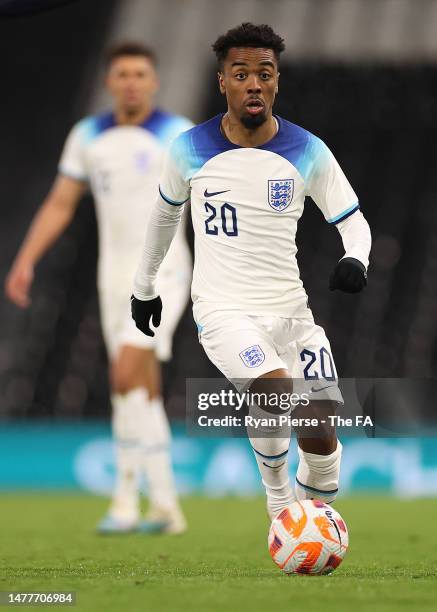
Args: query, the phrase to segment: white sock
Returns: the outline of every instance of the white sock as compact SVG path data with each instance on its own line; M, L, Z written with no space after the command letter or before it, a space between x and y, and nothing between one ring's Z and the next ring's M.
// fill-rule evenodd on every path
M304 452L298 445L299 463L296 476L296 495L299 500L308 499L317 499L326 503L332 503L336 498L338 491L342 446L338 439L336 450L329 455L321 455Z
M149 487L149 495L151 507L170 511L178 507L178 502L171 459L171 435L168 420L160 397L149 401L143 416L142 439L142 462Z
M116 482L110 512L115 518L133 522L138 520L140 511L139 492L139 480L141 445L140 426L142 419L142 414L144 410L144 404L136 389L125 394L115 394L111 395L112 407L112 421L113 437L115 442L116 476Z
M256 459L266 493L268 511L271 519L286 506L296 500L293 489L290 484L288 469L288 452L291 432L289 427L276 424L269 427L260 426L256 428L248 426L247 431ZM255 418L267 418L274 419L275 415L270 414L253 404L249 410L249 415ZM266 438L257 436L268 434Z

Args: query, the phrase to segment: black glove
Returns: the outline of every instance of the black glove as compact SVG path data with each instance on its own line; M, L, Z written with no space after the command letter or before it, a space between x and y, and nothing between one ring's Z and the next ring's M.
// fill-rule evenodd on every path
M329 286L331 291L338 289L347 293L359 293L367 284L367 275L365 267L359 260L351 257L347 257L339 261L330 277Z
M143 301L138 299L132 295L131 298L131 312L137 328L146 335L152 337L156 334L150 329L150 318L152 319L152 323L155 328L159 326L161 321L162 303L161 299L159 296L150 300Z

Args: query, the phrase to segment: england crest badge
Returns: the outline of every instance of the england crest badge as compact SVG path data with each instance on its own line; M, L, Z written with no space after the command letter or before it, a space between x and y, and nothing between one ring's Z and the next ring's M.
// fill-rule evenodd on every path
M262 364L265 359L265 355L259 345L254 345L249 347L244 350L239 354L243 362L247 367L252 368L256 367Z
M294 192L294 179L273 179L268 181L268 198L269 204L276 212L280 212L287 208L292 201Z

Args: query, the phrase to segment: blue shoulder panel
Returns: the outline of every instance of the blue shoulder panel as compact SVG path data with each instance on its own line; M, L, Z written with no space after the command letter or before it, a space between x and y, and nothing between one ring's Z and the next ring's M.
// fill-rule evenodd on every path
M111 128L116 127L115 118L112 112L108 112L103 114L84 118L77 124L83 139L83 144L87 145L103 132Z
M241 148L223 137L220 130L220 123L223 115L219 114L206 122L202 123L183 133L174 141L171 153L179 169L186 180L189 180L208 160L221 153L228 150Z
M172 114L156 109L140 126L154 134L164 146L168 145L172 140L182 132L192 127L193 123L184 117ZM83 119L77 124L84 144L87 145L106 130L117 127L115 116L113 112L109 112L98 115L87 117Z
M193 125L191 121L184 117L165 112L159 109L155 109L151 115L140 125L142 127L155 135L163 146L167 146L172 140L182 132L192 127Z
M279 124L279 129L277 134L272 140L258 148L274 152L286 159L295 166L305 181L307 180L313 166L314 161L326 148L323 141L306 130L280 117L276 116Z
M175 141L172 150L172 154L184 178L188 180L210 159L219 154L229 150L243 148L238 145L232 143L223 136L220 129L220 124L223 114L219 114L208 121L192 128L179 136ZM277 116L279 126L278 133L268 142L256 148L281 155L296 167L305 181L311 172L315 161L319 155L329 151L322 140L300 127Z

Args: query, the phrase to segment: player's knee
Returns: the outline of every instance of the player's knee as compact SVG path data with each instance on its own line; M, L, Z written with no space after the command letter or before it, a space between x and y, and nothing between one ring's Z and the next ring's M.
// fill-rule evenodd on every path
M284 412L284 409L291 397L293 392L293 381L286 370L277 370L256 379L252 384L250 388L250 392L253 398L261 408L268 412L275 414Z
M133 389L138 386L138 385L128 368L121 366L123 365L115 364L111 370L111 379L110 377L111 391L114 393L123 395L127 393Z

